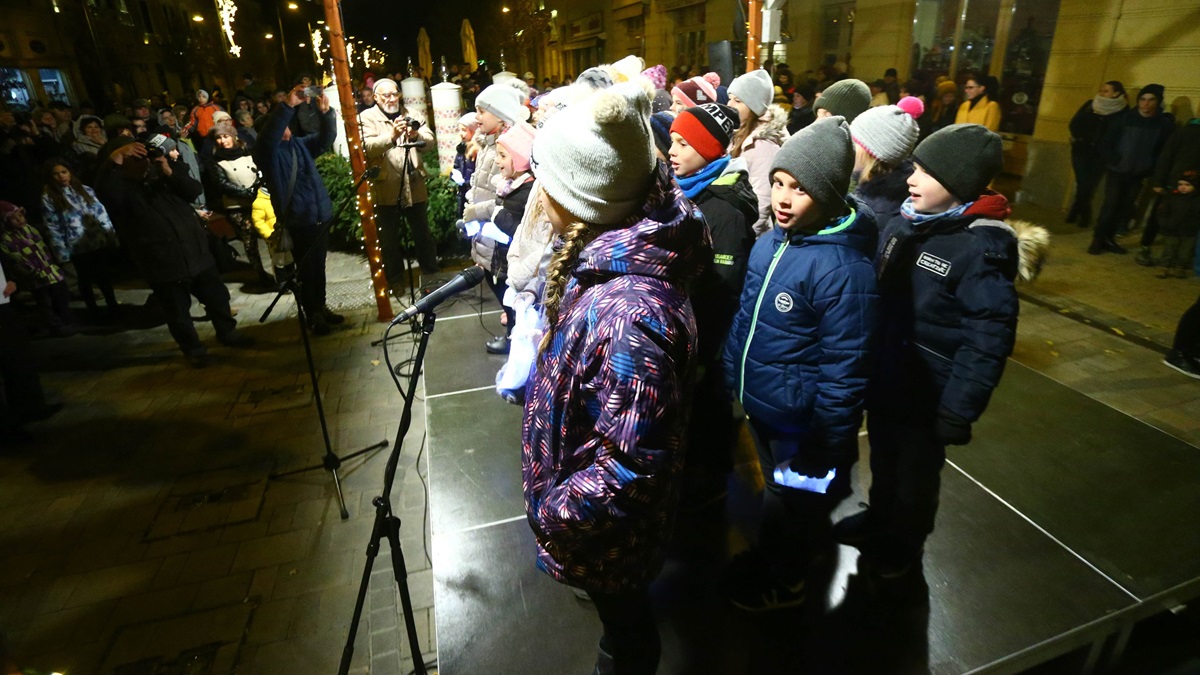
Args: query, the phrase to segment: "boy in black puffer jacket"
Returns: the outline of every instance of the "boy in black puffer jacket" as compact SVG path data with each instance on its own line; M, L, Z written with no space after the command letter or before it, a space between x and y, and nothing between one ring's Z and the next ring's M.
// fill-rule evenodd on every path
M730 159L726 150L739 121L737 112L728 106L712 103L683 110L671 123L668 158L682 190L703 215L713 242L713 259L688 289L697 322L699 375L688 430L688 456L685 466L683 498L685 508L702 507L719 500L725 493L727 475L732 468L732 451L737 429L730 400L724 384L721 352L743 287L748 257L755 238L753 226L758 217L757 199L749 181L745 159Z
M724 351L727 382L745 409L765 483L758 549L736 557L728 569L728 594L733 605L752 611L795 607L804 601L808 564L829 538L829 513L850 491L849 470L858 456L857 436L862 417L879 301L871 259L877 235L873 212L863 202L846 194L854 160L849 128L840 116L818 120L785 142L774 160L771 174L774 227L758 239L751 252L745 285ZM827 482L823 488L813 485L814 479Z
M1183 173L1177 181L1175 189L1162 197L1162 201L1158 208L1163 247L1163 253L1158 263L1164 268L1158 278L1187 278L1191 276L1197 234L1200 229L1200 194L1196 190L1200 183L1200 172L1192 169Z
M946 445L963 445L971 440L971 426L982 414L1002 374L1015 340L1018 306L1014 282L1019 266L1018 249L1029 249L1025 236L1003 221L1010 213L1006 198L986 188L1002 167L1001 138L981 125L956 124L930 135L912 154L916 167L908 182L911 196L882 233L876 258L883 316L878 358L868 397L868 428L871 450L870 508L837 524L834 535L843 543L860 547L875 572L886 579L902 576L919 562L925 538L933 531ZM1029 237L1045 232L1031 227Z

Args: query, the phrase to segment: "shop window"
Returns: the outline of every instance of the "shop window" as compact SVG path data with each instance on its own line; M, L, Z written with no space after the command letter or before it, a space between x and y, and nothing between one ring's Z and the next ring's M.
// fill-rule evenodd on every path
M70 87L66 75L60 69L39 69L38 72L43 89L50 100L59 101L66 103L70 105L73 103L70 93Z
M855 13L855 2L842 2L825 6L822 11L822 41L823 63L831 65L840 61L845 61L851 51L853 36L853 29Z
M0 68L0 96L6 106L11 110L27 110L31 108L31 101L33 100L31 83L25 73L19 69L9 68Z
M914 74L921 72L932 81L939 76L949 77L961 85L973 74L990 75L999 80L999 91L989 93L1000 105L1002 112L1001 131L1018 134L1032 134L1059 7L1059 0L916 0L914 20L911 67Z

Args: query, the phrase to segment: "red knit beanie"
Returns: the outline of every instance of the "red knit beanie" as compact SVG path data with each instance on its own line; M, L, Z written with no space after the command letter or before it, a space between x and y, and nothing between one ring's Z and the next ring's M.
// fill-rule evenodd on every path
M714 72L710 72L701 77L694 77L687 80L674 87L671 91L672 95L678 95L690 106L694 106L717 101L716 87L720 85L720 76Z
M710 103L686 109L679 114L671 125L670 132L678 134L708 162L712 162L726 154L733 133L740 125L738 114L733 108L716 103Z

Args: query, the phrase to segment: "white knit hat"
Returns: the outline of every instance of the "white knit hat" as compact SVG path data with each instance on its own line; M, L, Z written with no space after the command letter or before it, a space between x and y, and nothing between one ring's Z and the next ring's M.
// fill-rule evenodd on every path
M510 126L529 118L529 109L523 105L520 92L510 86L503 84L492 84L483 90L476 98L476 106L495 115Z
M656 161L649 121L650 102L644 88L635 83L621 83L592 95L567 107L548 121L535 137L531 159L532 168L541 185L553 199L572 215L587 223L617 226L643 205L652 179Z
M769 74L765 70L760 69L735 77L728 88L728 93L740 99L757 116L761 116L774 99L774 84Z
M871 108L857 116L849 126L853 140L875 158L890 165L897 165L910 155L918 140L919 130L917 119L923 114L924 108L920 100L914 97L905 97L896 104Z

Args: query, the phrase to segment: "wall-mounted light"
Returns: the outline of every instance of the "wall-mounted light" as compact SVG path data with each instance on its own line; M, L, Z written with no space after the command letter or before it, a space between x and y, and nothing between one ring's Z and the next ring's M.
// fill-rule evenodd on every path
M193 23L194 22L195 22L199 23L204 21L204 17L198 14L192 16Z
M301 48L306 48L308 44L304 43L299 43L298 47L299 46Z
M274 37L275 36L271 33L265 33L264 36L265 39L273 39Z
M506 6L501 8L503 13L507 13L510 12L510 9Z
M290 10L298 10L299 7L297 3L293 2L289 2L286 7Z

